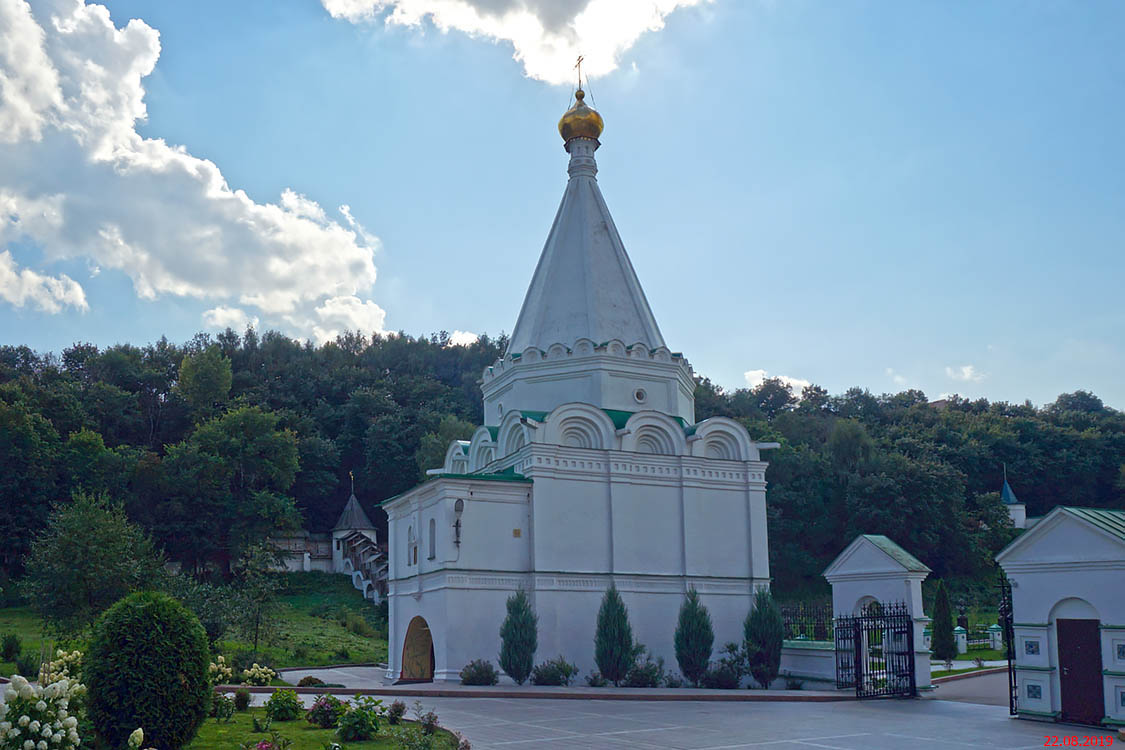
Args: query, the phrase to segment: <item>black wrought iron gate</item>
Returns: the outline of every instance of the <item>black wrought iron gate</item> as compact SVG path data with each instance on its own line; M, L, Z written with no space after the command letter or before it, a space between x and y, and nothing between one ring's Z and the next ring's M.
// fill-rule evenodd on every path
M916 696L913 619L905 603L882 604L877 602L867 606L858 616L839 616L835 619L837 688L854 687L858 698L897 696L911 697Z
M1010 715L1017 715L1018 707L1018 685L1015 671L1014 620L1013 616L1011 584L1001 572L999 587L1000 591L1000 600L998 609L999 621L1002 630L1008 669L1009 697L1009 703Z

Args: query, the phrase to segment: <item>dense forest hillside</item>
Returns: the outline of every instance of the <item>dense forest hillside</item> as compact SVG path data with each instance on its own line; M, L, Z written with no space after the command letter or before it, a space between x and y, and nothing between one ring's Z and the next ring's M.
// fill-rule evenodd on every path
M9 543L0 554L0 575L18 575L31 538L43 527L50 507L80 490L107 494L120 501L171 557L196 570L215 563L224 568L240 550L280 524L330 529L349 492L349 472L354 472L356 495L382 525L377 503L421 481L424 469L439 464L449 439L467 438L482 416L477 380L507 342L482 336L475 344L454 346L444 332L427 338L350 335L318 347L274 333L227 331L217 336L201 334L182 346L163 339L145 347L74 345L58 355L41 355L26 347L0 346L0 537ZM825 564L857 533L887 533L945 577L982 580L992 569L990 556L1014 535L999 499L1003 468L1031 516L1060 504L1125 508L1125 416L1084 391L1064 395L1044 408L952 398L931 404L919 390L878 396L856 387L837 397L814 385L795 395L779 380L728 393L702 378L697 387L697 419L723 414L743 421L753 437L783 444L767 455L772 569L779 595L817 588Z

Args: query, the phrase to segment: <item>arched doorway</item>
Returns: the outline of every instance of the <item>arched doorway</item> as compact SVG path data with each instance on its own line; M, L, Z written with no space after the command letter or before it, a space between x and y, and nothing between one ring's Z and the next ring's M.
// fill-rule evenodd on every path
M402 668L399 682L429 682L433 680L434 670L434 650L430 629L427 622L420 616L415 616L409 623L404 641L402 656Z

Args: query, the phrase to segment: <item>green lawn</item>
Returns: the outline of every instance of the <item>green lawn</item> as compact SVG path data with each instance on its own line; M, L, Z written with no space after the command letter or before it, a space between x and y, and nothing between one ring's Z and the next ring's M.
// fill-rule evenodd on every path
M284 575L285 585L279 596L276 633L271 642L258 644L267 665L275 668L353 663L380 663L387 659L387 641L376 629L375 606L352 587L347 576L322 573L293 573ZM22 638L22 651L38 653L44 644L43 626L36 614L28 607L0 608L0 636L14 632ZM230 661L236 652L250 650L251 643L231 638L220 642L219 649ZM15 663L0 661L0 676L8 676L15 671ZM58 642L53 636L47 636L45 642L52 653ZM341 622L344 613L352 613L351 629ZM76 648L83 648L82 643L75 643Z
M0 638L12 632L20 637L22 651L39 654L44 642L44 636L42 624L37 615L29 607L12 607L0 609ZM15 662L6 662L0 661L0 676L7 676L15 671ZM55 642L49 635L46 640L48 646L53 646Z
M233 750L248 740L268 740L271 735L251 732L252 716L257 716L260 722L265 720L264 712L259 708L247 713L237 713L230 723L220 723L214 719L207 720L192 743L184 750ZM327 743L337 740L334 729L320 729L301 719L296 721L274 723L271 728L293 741L293 750L323 750ZM398 747L391 735L392 728L381 721L379 738L371 741L346 743L347 750L388 750ZM452 750L455 746L449 733L440 731L434 744L435 750Z
M1005 651L1000 650L978 649L971 650L964 654L961 654L956 657L956 661L971 661L976 658L979 658L986 661L995 660L1001 660L1006 659Z

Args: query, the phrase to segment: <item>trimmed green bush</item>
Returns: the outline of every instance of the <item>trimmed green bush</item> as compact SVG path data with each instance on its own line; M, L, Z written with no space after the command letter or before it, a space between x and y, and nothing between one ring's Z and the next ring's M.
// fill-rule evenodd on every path
M291 689L281 689L275 691L266 702L264 706L266 715L273 721L282 722L296 720L304 710L302 702L295 691Z
M933 614L931 650L934 658L939 662L950 662L956 658L957 650L953 630L953 621L948 593L943 581L939 580L935 598L935 604Z
M88 687L88 716L98 737L109 747L124 747L130 734L138 727L144 728L146 744L161 750L177 750L190 742L205 719L210 701L208 678L209 655L207 636L198 619L181 604L166 594L151 592L130 594L110 607L96 622L89 648L85 655L83 673Z
M562 655L534 667L531 674L531 683L540 686L567 686L579 672L578 667L566 661Z
M484 686L497 684L499 680L499 674L495 667L489 661L477 659L467 663L460 672L461 684L466 685Z
M654 660L647 648L639 647L636 661L627 673L622 684L626 687L634 687L651 688L660 687L665 678L664 662L662 657L658 657Z
M515 681L517 685L522 685L531 673L537 648L537 617L532 610L529 598L526 592L521 589L506 600L507 615L500 629L501 645L499 663L504 672Z
M633 666L636 658L632 631L625 605L615 585L611 584L604 594L597 618L595 638L595 661L601 676L618 686Z
M235 709L240 712L248 711L251 703L251 692L246 688L238 688L234 694L234 701Z
M708 668L713 648L714 636L711 618L707 609L701 602L697 591L692 587L688 591L680 608L677 627L674 636L674 645L677 662L684 677L698 687Z
M784 636L784 623L780 610L768 589L762 588L755 592L754 607L748 615L744 625L744 632L748 671L764 690L778 677Z

